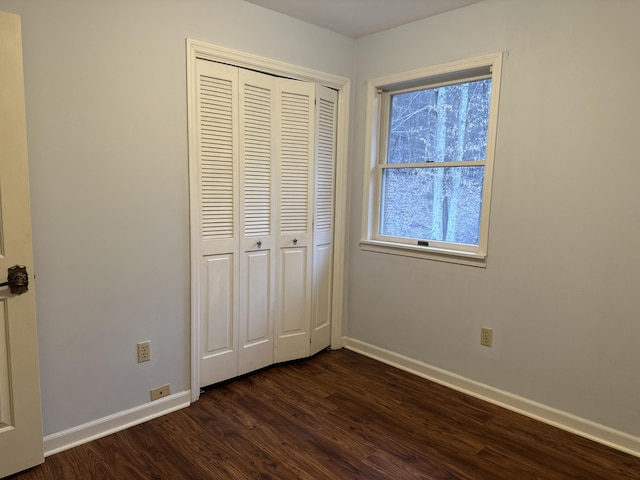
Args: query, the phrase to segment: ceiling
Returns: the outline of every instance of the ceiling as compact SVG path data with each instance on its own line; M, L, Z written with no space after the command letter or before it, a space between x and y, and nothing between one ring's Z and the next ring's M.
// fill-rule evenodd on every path
M356 38L384 30L424 18L432 16L478 2L483 0L245 0L249 2L348 36Z

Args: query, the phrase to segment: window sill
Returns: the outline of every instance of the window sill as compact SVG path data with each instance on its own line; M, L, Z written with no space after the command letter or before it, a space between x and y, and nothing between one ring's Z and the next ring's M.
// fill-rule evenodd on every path
M365 251L404 256L457 264L486 268L486 255L473 252L468 252L430 247L425 247L367 239L360 241L360 248Z

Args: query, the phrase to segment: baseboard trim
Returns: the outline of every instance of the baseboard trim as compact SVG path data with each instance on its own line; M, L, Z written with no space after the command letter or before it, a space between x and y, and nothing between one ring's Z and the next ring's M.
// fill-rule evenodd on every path
M344 337L345 348L422 377L461 392L559 428L635 456L640 457L640 438L628 434L577 416L475 381L379 347L348 337Z
M148 403L62 431L44 437L44 453L46 457L136 425L172 412L190 406L190 390L178 393L173 394L158 400Z

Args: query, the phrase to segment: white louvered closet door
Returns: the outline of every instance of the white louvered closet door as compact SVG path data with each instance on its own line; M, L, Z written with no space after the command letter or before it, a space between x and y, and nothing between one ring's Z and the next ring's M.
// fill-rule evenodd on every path
M306 357L330 344L333 220L333 182L334 172L336 92L320 87L316 106L316 84L282 78L199 59L196 68L196 162L191 164L192 172L191 187L197 201L192 204L192 229L195 273L199 281L200 386L211 385L278 362Z
M273 364L273 337L275 309L275 228L273 219L275 218L274 186L275 142L274 135L276 78L247 70L239 69L240 89L239 107L240 117L240 248L239 335L239 374L243 374Z
M200 335L201 341L200 386L209 385L238 375L237 296L239 276L238 231L238 134L237 130L238 72L236 68L205 61L198 61L196 68L197 119L196 123L197 151L197 180L192 181L192 187L198 189L199 205L191 207L198 210L192 217L197 225L192 226L192 235L198 235L197 247L200 264L197 268L200 274Z
M333 261L334 217L334 197L337 119L337 91L323 86L316 86L315 152L314 211L312 304L311 323L311 343L309 355L313 355L331 345L331 329Z
M278 78L277 101L278 134L279 144L277 150L278 196L279 211L277 244L278 258L277 264L278 312L275 327L275 342L274 361L279 362L309 356L310 336L312 250L313 159L314 129L314 106L315 84Z

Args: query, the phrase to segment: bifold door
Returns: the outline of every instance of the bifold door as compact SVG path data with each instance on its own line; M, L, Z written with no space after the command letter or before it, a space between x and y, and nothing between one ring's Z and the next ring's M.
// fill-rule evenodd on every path
M210 385L279 362L308 356L330 345L331 277L333 229L333 177L334 173L336 92L312 83L286 79L204 60L197 60L197 160L191 186L198 191L197 215L200 225L192 225L192 235L198 235L196 268L200 269L201 386Z

